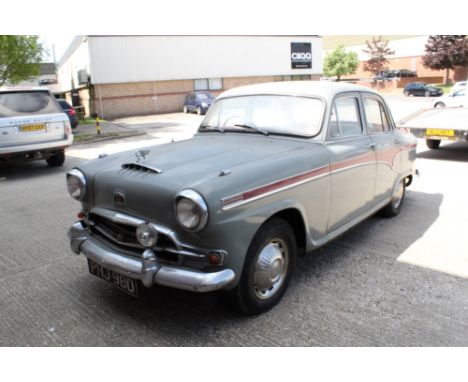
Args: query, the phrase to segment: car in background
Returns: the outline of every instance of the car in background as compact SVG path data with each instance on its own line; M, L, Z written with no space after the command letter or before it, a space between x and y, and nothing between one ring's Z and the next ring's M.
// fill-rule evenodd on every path
M28 88L5 88L0 90L0 164L7 164L20 161L41 160L46 160L49 166L61 166L65 160L65 148L71 145L73 141L73 136L69 119L49 90Z
M380 79L389 79L407 77L417 77L417 75L415 71L413 71L405 69L401 69L399 70L385 70L381 71L379 76L377 77Z
M190 93L186 96L183 109L184 113L195 112L199 115L205 114L213 102L214 102L215 96L209 92L194 92Z
M463 107L465 103L466 97L465 99L466 90L467 89L463 88L454 93L441 97L434 102L433 106L434 108L453 107Z
M72 129L76 128L78 124L78 119L76 115L76 113L73 107L64 99L57 99L58 102L62 109L67 115L69 118Z
M411 95L416 96L423 96L427 97L434 96L441 96L443 93L442 89L432 85L426 83L418 82L414 82L412 83L408 83L404 88L403 92L406 97Z
M467 85L467 81L459 81L461 82L457 82L453 85L450 93L453 94L459 91L459 90L463 90L466 89Z
M369 88L340 82L292 81L251 85L228 90L217 97L193 138L151 147L138 151L129 151L79 164L66 175L67 188L72 198L81 202L79 218L71 227L68 234L72 251L87 258L89 272L136 297L139 288L160 285L203 293L222 290L230 294L231 301L244 313L253 314L264 312L279 302L293 273L298 255L306 253L327 243L379 210L386 217L396 216L402 208L406 189L415 174L416 138L396 129L389 109L381 95Z

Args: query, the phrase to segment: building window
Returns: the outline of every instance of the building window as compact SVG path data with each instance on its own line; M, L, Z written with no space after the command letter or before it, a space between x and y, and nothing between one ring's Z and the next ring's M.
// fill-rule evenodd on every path
M223 83L222 78L211 78L207 79L195 79L194 82L194 90L198 91L199 90L221 90L223 87Z
M311 75L283 75L282 77L283 81L296 81L307 80L311 80Z

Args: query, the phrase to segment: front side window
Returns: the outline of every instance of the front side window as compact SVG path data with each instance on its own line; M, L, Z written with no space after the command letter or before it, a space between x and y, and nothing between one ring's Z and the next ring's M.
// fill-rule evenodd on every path
M366 97L364 102L364 106L368 128L370 133L382 133L390 130L390 126L389 124L387 115L383 106L378 100L372 98Z
M329 128L331 137L347 137L361 135L363 130L360 118L358 102L357 97L342 97L335 100L330 117L330 123Z
M277 95L250 95L221 99L211 107L202 124L200 130L208 129L216 127L226 130L244 132L256 132L253 128L260 129L268 133L294 135L312 137L319 133L323 114L324 104L322 100L315 98ZM242 125L249 126L254 128L242 127Z

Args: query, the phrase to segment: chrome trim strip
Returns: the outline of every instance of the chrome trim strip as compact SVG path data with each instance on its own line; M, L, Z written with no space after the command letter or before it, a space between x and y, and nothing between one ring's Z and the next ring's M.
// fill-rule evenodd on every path
M331 171L330 174L334 174L359 167L376 164L376 162L374 161L368 161L370 162L365 162L361 163L346 167L341 168L334 170Z
M329 175L329 172L324 174L318 175L283 187L273 190L245 200L240 200L231 204L222 207L222 210L225 211L257 200L286 190L309 182L317 180L321 178ZM224 202L224 201L238 196L241 197L244 193L252 191L248 190L228 197L222 198L221 201ZM329 166L324 166L316 169L319 170ZM277 183L275 182L260 187L265 187L272 184Z

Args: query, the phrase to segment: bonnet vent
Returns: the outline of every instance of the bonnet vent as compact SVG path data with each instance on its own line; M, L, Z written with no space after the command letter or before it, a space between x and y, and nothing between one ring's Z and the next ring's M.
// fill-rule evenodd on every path
M137 171L147 173L153 173L157 174L162 173L162 170L157 168L140 163L136 163L132 162L133 163L126 163L122 164L121 168L125 170Z

